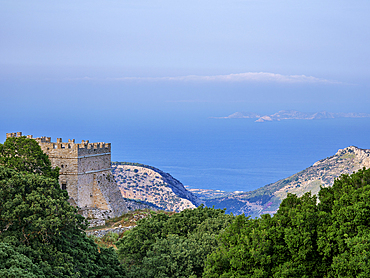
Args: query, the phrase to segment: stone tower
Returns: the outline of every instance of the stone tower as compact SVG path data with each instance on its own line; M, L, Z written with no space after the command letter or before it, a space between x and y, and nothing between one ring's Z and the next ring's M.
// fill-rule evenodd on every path
M62 189L67 190L69 195L71 204L80 208L82 213L85 217L96 218L105 218L119 216L123 213L128 210L124 203L124 200L115 182L111 170L111 144L102 142L96 143L91 143L87 140L76 144L74 139L63 143L61 138L57 138L57 142L51 142L51 137L45 137L35 138L31 135L27 135L27 138L36 140L45 154L47 154L53 167L59 166L60 170L59 182ZM5 137L19 137L23 135L20 131L16 133L7 133Z

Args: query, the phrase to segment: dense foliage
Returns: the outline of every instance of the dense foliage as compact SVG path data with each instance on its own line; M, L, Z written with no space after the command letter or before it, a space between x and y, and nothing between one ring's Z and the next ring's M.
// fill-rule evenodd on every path
M45 176L57 179L59 174L59 168L57 167L53 169L51 166L51 163L48 157L41 149L38 143L33 139L26 138L25 135L21 137L13 137L7 138L4 144L0 144L0 164L8 168L12 168L19 172L23 171L33 173L41 174Z
M45 278L44 274L39 267L32 262L29 258L22 254L16 251L15 248L8 244L0 242L0 277L3 278Z
M0 146L0 162L8 167L0 166L0 277L118 277L124 275L116 254L113 249L98 248L92 239L87 238L84 231L87 227L87 221L77 213L77 209L69 205L67 191L61 189L57 180L58 170L52 169L48 157L43 154L36 141L22 137L17 138L8 138L4 144Z
M224 210L217 210L201 206L192 210L185 210L171 216L161 213L152 215L152 217L143 219L139 221L137 226L130 231L125 233L123 237L117 245L119 249L119 257L127 269L127 273L128 277L201 277L203 272L205 258L212 252L217 245L216 236L232 221L233 217L229 215L225 215Z
M274 216L264 215L258 219L250 219L244 216L238 216L232 224L221 234L219 246L208 258L205 269L204 277L370 277L370 170L364 169L350 176L346 175L335 181L333 187L322 188L319 194L319 202L309 192L299 198L295 195L291 194L282 202L278 211Z
M57 181L37 174L22 173L0 166L0 241L8 243L16 251L26 256L39 268L46 277L115 277L122 272L115 252L111 249L98 249L96 245L92 240L87 238L83 230L87 227L85 218L77 214L77 210L68 203L68 196L66 191L61 189Z

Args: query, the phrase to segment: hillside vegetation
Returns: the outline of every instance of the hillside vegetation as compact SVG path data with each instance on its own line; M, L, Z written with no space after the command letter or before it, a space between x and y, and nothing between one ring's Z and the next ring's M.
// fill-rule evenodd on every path
M326 277L370 277L370 265L368 261L370 254L370 170L361 170L351 176L343 175L335 181L333 187L321 188L317 197L305 192L300 198L294 194L288 194L281 204L278 211L272 216L265 214L255 219L242 215L236 216L224 214L224 211L201 206L195 209L169 215L161 213L150 213L144 218L137 221L137 225L119 237L106 236L106 242L113 238L122 264L125 269L125 277L193 277L215 278L220 277L245 277L254 278L263 277L292 278L311 277L317 278Z
M125 233L117 243L119 257L121 261L126 268L126 277L202 277L206 257L216 249L218 245L217 236L221 232L231 223L234 217L230 215L226 215L223 210L217 210L201 206L192 210L188 209L170 216L163 214L156 214L139 221L137 226Z
M345 175L336 180L332 187L323 188L318 192L319 197L306 193L300 197L293 194L288 194L281 204L278 211L272 216L265 214L259 218L251 219L242 215L237 216L231 225L220 235L217 249L207 259L203 276L208 278L215 277L308 277L370 277L370 266L369 262L370 250L370 170L361 170L351 176Z

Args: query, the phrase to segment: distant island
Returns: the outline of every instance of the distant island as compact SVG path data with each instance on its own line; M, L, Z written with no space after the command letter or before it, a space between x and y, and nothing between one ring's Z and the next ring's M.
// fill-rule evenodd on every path
M370 114L364 113L333 113L325 111L313 113L306 113L294 110L282 110L274 114L268 115L262 115L254 113L248 112L249 113L243 112L237 112L225 117L213 117L211 118L224 119L239 119L243 118L248 119L256 119L255 122L267 122L271 121L292 120L292 119L299 120L317 120L322 119L345 118L361 118L370 117Z

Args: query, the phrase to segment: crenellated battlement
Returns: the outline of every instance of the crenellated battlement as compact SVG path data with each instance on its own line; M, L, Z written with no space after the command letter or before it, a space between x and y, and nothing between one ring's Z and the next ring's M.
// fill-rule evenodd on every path
M45 137L45 136L38 138L33 138L33 135L27 135L27 138L33 139L37 141L39 143L51 143L51 137Z
M78 144L79 149L91 149L95 150L102 149L110 149L111 144L109 143L102 142L94 143L87 143L89 142L88 140L85 144L83 140L82 143Z
M110 152L111 148L111 143L100 142L94 143L89 143L89 140L82 140L81 143L75 143L75 139L68 139L68 142L63 142L61 138L57 138L56 142L52 142L50 137L43 136L41 137L33 138L33 135L26 135L27 138L36 140L40 145L40 146L45 147L49 149L77 149L79 153L103 153ZM22 137L22 132L15 132L11 133L6 133L6 138L15 137Z
M22 136L22 132L14 132L12 133L6 133L6 138L17 137L21 137ZM28 139L28 136L27 137Z

